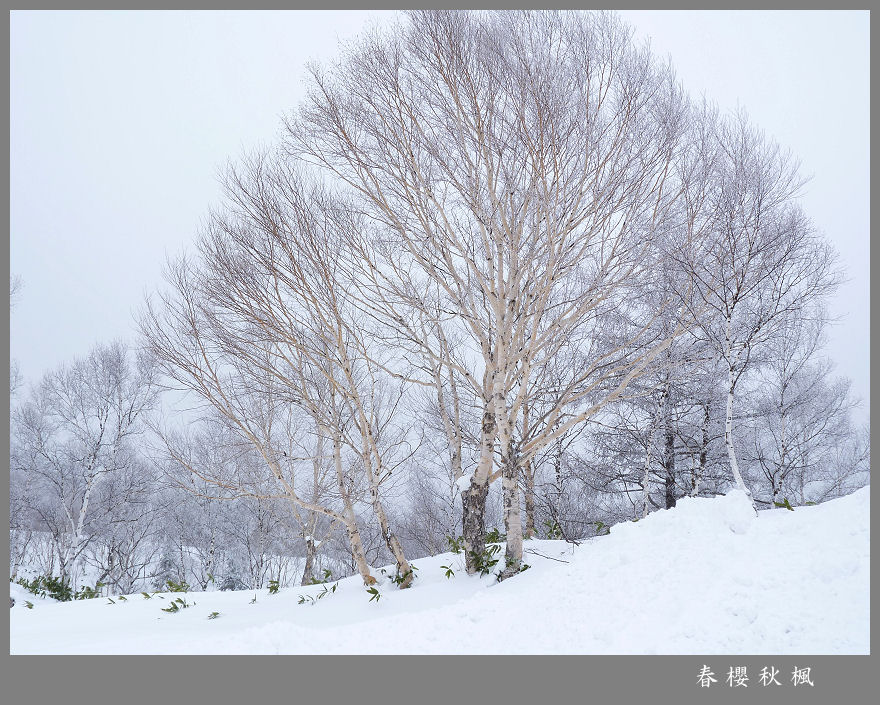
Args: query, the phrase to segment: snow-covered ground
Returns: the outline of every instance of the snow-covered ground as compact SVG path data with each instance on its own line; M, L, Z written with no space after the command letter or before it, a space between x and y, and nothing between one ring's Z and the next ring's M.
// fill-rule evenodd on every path
M387 577L379 581L380 600L371 602L358 576L341 580L336 591L315 602L298 604L300 595L318 596L324 586L284 589L273 595L263 591L158 594L148 599L137 593L112 604L106 598L64 603L39 599L11 585L17 603L11 610L11 653L705 653L869 653L869 487L818 506L763 511L756 518L744 496L738 492L712 499L682 499L674 510L656 512L642 521L614 526L610 534L575 546L559 541L526 541L528 570L498 585L492 577L468 577L462 568L463 557L449 554L414 560L418 576L413 588L400 592ZM171 615L160 610L178 596L191 605ZM450 565L456 574L447 579L443 565Z

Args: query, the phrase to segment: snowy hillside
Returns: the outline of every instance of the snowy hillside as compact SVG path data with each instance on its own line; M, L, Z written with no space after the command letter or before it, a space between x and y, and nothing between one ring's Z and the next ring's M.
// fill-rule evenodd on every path
M818 506L764 511L756 518L744 496L736 492L713 499L682 499L674 510L656 512L642 521L614 526L610 534L574 546L561 541L528 540L525 558L532 568L498 585L492 577L467 577L461 556L448 554L415 560L419 575L412 590L399 591L387 577L378 584L380 599L371 601L358 576L340 580L337 589L314 601L325 586L239 592L135 594L111 604L107 598L64 603L41 600L11 585L16 604L11 610L11 653L815 653L869 653L869 487ZM177 598L190 605L173 614L161 611ZM447 577L443 566L451 566L455 576Z

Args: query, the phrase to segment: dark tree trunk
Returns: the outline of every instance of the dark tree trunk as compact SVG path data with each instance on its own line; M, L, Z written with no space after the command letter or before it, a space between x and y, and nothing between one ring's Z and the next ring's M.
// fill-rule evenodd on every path
M525 503L525 509L526 519L524 537L528 539L536 536L535 521L535 486L534 467L529 460L524 467Z
M483 415L481 433L481 458L480 462L485 468L471 476L471 485L462 494L463 524L463 539L465 555L466 570L469 575L476 573L478 560L486 550L485 509L489 486L489 477L491 473L492 455L497 432L495 414L492 405L488 403Z
M666 510L676 506L676 495L675 480L673 475L667 474L665 480L665 492Z
M676 506L675 459L675 442L674 431L668 413L667 413L664 432L665 438L663 463L665 479L665 500L667 510Z
M466 568L469 575L477 571L477 558L485 551L486 543L485 518L485 509L488 492L488 483L475 484L472 477L471 486L462 495L463 521L463 532Z
M708 458L709 436L710 412L708 403L704 405L704 414L701 432L702 432L699 460L699 476L695 482L694 489L695 494L698 488L697 484L705 475L707 459Z
M314 577L314 560L316 552L314 541L310 539L306 541L306 550L305 565L301 583L303 586L312 584Z

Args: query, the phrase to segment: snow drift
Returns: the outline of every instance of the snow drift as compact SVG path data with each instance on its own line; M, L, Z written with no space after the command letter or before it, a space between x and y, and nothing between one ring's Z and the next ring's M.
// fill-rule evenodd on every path
M561 541L527 540L525 557L531 568L504 582L465 575L462 555L446 554L413 560L419 571L413 588L400 592L390 580L393 569L377 585L381 598L371 601L358 576L342 579L332 593L323 586L258 591L139 595L60 603L35 598L13 587L16 604L11 610L11 653L813 653L869 653L869 487L817 506L762 511L757 518L742 492L711 499L682 498L676 508L613 527L610 534L573 545ZM188 606L170 614L161 610L179 596Z

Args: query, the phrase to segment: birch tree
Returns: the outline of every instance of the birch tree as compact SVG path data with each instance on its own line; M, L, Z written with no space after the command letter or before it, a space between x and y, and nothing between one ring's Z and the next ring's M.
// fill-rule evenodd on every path
M756 500L771 506L786 497L802 505L810 494L809 486L814 482L822 485L824 472L835 465L837 450L852 442L855 436L849 415L857 405L850 395L848 379L833 377L833 363L819 355L825 336L826 317L820 308L796 317L792 317L779 327L778 334L768 344L770 350L757 376L754 405L748 421L750 441L744 451L757 487ZM853 465L853 473L857 472L858 463Z
M341 435L338 424L334 433L328 433L326 426L312 430L317 441L312 457L323 464L326 454L334 468L334 480L341 507L309 498L308 490L296 476L297 465L287 463L284 454L289 440L274 424L290 410L290 391L279 394L260 394L259 390L280 389L274 378L253 373L266 366L251 368L237 350L233 353L223 347L224 331L211 328L216 322L198 301L193 274L184 263L178 263L171 276L177 293L163 295L161 308L151 303L141 319L141 329L145 339L156 353L166 375L181 389L193 393L230 424L242 440L252 445L264 462L264 469L276 483L274 496L250 488L238 478L222 472L223 468L201 469L185 451L189 444L178 442L170 433L160 433L170 458L200 479L222 491L231 491L235 496L282 497L289 501L293 513L302 510L318 512L343 525L358 569L367 585L374 581L363 552L354 506L357 501L355 483L343 464ZM333 453L326 452L324 442L329 436L333 438ZM338 420L339 405L333 405L328 413Z
M87 356L47 374L29 396L13 413L13 422L18 440L18 472L34 479L35 511L43 525L51 532L61 578L74 580L76 565L106 517L97 517L93 500L107 476L124 468L131 462L130 443L142 430L143 417L156 403L155 369L151 358L143 353L133 356L122 343L97 345Z
M96 581L107 587L108 592L127 594L132 592L149 577L154 559L155 540L160 533L160 523L166 515L167 507L157 489L158 472L154 463L144 456L142 446L130 449L128 459L111 473L107 474L94 492L90 503L93 515L100 520L91 522L94 539L83 552L83 562L96 570Z
M367 263L362 281L374 314L399 331L402 342L459 373L483 404L480 459L464 495L464 536L469 573L485 546L483 516L490 478L501 476L507 516L508 565L515 573L522 555L518 484L520 463L556 437L550 432L538 433L521 452L514 439L514 429L541 360L552 358L613 301L620 306L627 285L639 279L650 236L676 194L665 184L687 110L670 70L656 64L647 50L632 45L630 31L611 14L418 12L388 33L367 36L328 71L315 67L309 100L287 121L286 140L289 152L318 166L342 184L374 230L357 244L360 258ZM586 398L598 385L595 377L617 378L620 391L665 344L659 341L645 342L639 354L590 360L560 398L560 408L534 421L551 428L562 409ZM461 327L471 341L466 350L445 358L432 335L438 308L446 313L440 325ZM571 426L589 417L603 402L597 401L562 423ZM500 470L492 472L496 445L500 453Z
M363 328L351 321L350 296L337 263L342 245L337 229L340 221L328 192L298 173L295 166L262 154L255 156L227 174L227 207L213 216L200 242L200 262L179 261L170 276L176 292L163 298L161 309L150 305L142 319L142 330L168 375L208 403L257 448L294 507L317 511L340 522L347 530L359 571L367 584L375 582L362 550L355 512L352 475L343 458L346 447L357 457L356 465L385 540L403 578L400 587L409 587L414 576L387 516L379 488L405 459L407 443L394 433L395 394L369 359ZM313 419L318 456L322 461L331 453L342 509L331 509L305 500L288 479L279 447L271 438L277 410L293 405Z
M718 124L719 157L714 170L712 202L713 233L690 263L701 302L707 311L702 328L706 338L722 361L726 372L726 401L725 442L732 474L738 488L749 494L740 470L734 440L734 408L737 387L761 346L771 339L790 316L800 314L810 305L831 293L838 282L833 247L818 236L809 220L793 200L803 184L795 160L753 126L741 112Z

